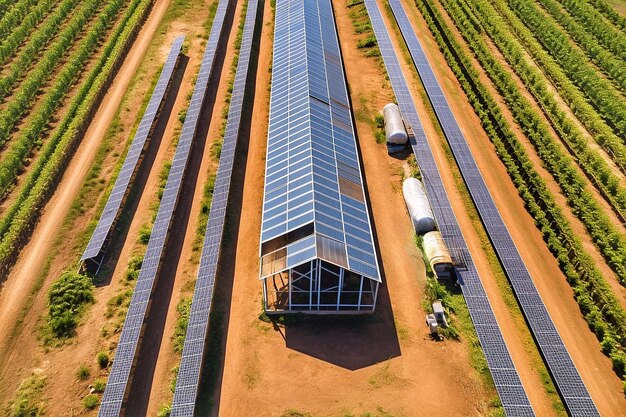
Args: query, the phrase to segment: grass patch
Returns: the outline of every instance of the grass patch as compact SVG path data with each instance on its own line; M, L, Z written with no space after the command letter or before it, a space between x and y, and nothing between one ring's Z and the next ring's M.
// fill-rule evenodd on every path
M87 306L94 302L93 285L89 277L77 273L65 272L57 281L53 283L48 295L48 317L46 325L47 329L45 342L49 342L53 339L63 339L71 337L75 334L75 329Z
M99 396L95 394L89 394L83 398L83 404L86 410L92 410L94 409L99 405L100 401Z
M359 414L355 414L350 412L342 414L341 417L396 417L396 415L386 411L384 408L379 406L380 407L377 407L375 412L367 412Z
M195 263L199 262L199 252L202 247L210 210L215 183L216 176L215 172L211 172L208 177L204 185L203 195L201 203L201 208L198 220L195 237L192 246L193 253L198 253L194 257Z
M96 357L96 361L101 370L107 368L110 362L109 354L107 352L101 351L97 353Z
M42 395L46 380L45 376L37 375L32 375L21 383L15 394L15 398L9 402L8 407L5 413L6 417L36 417L43 416L45 412L45 402Z
M82 381L86 380L89 376L90 375L90 371L87 365L85 364L81 364L83 365L80 365L76 372L76 378Z
M357 48L361 49L364 48L369 48L373 47L377 45L376 37L370 35L365 38L361 39L357 42Z
M373 31L369 17L363 1L350 1L346 4L349 9L348 14L351 20L353 27L353 32L356 36L357 40L357 48L363 50L364 56L376 58L379 68L383 69L384 65L374 32Z
M279 416L281 417L313 417L311 413L299 411L295 409L288 409Z
M92 384L92 388L95 393L103 393L105 389L106 385L106 380L102 378L100 378L95 380Z
M171 406L169 405L162 405L157 413L157 417L169 417L171 414Z
M174 334L172 337L173 341L173 348L176 353L182 354L186 334L189 321L192 299L189 297L180 300L177 306L178 318L175 325Z
M376 373L369 378L368 383L374 388L380 388L384 386L388 386L393 384L399 381L399 377L389 370L391 363L389 360L384 362L376 372Z

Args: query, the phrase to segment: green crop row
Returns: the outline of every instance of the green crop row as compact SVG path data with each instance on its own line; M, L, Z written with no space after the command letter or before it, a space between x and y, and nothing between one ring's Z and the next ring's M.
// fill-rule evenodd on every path
M442 0L443 5L455 22L461 33L499 92L505 100L514 118L536 149L546 168L552 175L559 185L574 213L583 223L609 265L616 273L621 283L626 285L626 236L618 230L604 212L587 187L586 181L578 172L571 160L551 135L547 126L533 109L529 101L522 95L507 69L496 60L470 21L465 18L464 12L458 2Z
M20 24L33 6L37 3L37 0L19 0L13 7L4 14L0 20L0 39L4 39L9 36L16 26Z
M573 18L583 26L585 31L592 34L602 46L626 62L626 34L616 28L602 18L601 14L591 7L588 3L575 0L560 0L561 5L566 9Z
M24 243L37 220L40 211L57 184L74 150L80 141L100 101L104 95L107 86L112 80L134 38L152 5L153 0L133 0L103 49L96 64L89 74L72 101L67 114L54 134L43 148L36 165L25 180L16 199L8 209L0 223L0 271L5 274L15 260L18 250Z
M38 57L42 50L54 37L70 12L74 11L78 0L64 0L61 4L47 20L43 25L30 35L26 43L17 56L12 59L6 75L0 78L0 99L5 97L12 88L16 81L20 79L29 68L31 63Z
M10 8L9 4L13 1L11 0L0 0L0 21L4 16L9 10Z
M543 6L557 23L563 28L576 43L590 60L605 74L606 74L621 91L626 91L626 71L624 71L624 61L605 49L588 31L561 8L560 4L553 0L539 0Z
M601 78L596 69L589 65L584 55L575 49L571 42L558 26L544 17L536 7L528 2L519 0L506 0L507 4L524 23L570 78L590 100L619 136L626 137L626 107L619 93L608 80Z
M76 38L99 7L101 0L90 0L85 9L72 20L57 42L49 49L39 62L36 67L28 71L28 75L18 91L16 91L8 105L0 115L0 146L4 145L9 138L15 125L33 103L37 94L41 89L46 81L54 72L60 59L69 51ZM15 78L6 77L0 84L0 97L4 97L8 91L9 85L13 85ZM27 68L23 68L22 73L26 72Z
M613 173L611 168L603 158L596 150L589 147L588 140L568 116L560 107L553 94L548 88L547 83L540 71L528 63L522 48L510 34L506 26L502 21L497 19L497 15L485 0L465 0L463 7L466 16L471 16L477 19L493 41L512 68L518 75L535 98L559 135L578 161L578 164L610 203L623 217L626 213L626 191L620 184L620 179ZM471 35L479 42L478 33Z
M99 17L91 27L74 55L69 58L68 63L63 69L35 113L29 121L28 126L13 140L4 156L0 161L0 196L4 195L15 179L18 173L23 166L26 158L34 146L41 141L40 137L63 100L86 66L90 58L97 50L99 43L103 40L115 21L115 17L126 2L122 0L111 0Z
M603 0L588 0L588 2L594 6L597 11L616 26L622 30L626 30L626 18L613 9L612 7Z
M14 84L29 68L31 63L37 58L41 51L54 37L70 12L74 11L78 0L64 0L47 21L30 36L26 44L12 61L6 76L0 78L0 98L3 98L12 89Z
M626 372L626 314L591 258L584 250L580 241L574 233L544 181L534 168L522 145L513 133L510 126L493 97L481 82L480 77L470 60L454 37L438 10L431 0L415 0L446 61L462 87L489 137L495 145L497 154L504 164L529 212L533 217L549 248L557 260L560 267L574 291L574 295L589 326L601 342L604 353L612 359L616 373L622 378Z
M57 1L55 0L47 0L40 3L25 17L20 26L11 32L0 44L0 66L4 65L6 61L15 51L37 24L38 24L45 18Z
M626 174L626 145L622 139L618 137L599 115L592 105L588 103L583 94L567 77L553 59L542 47L520 20L506 6L502 0L489 3L500 16L494 16L495 19L504 19L504 23L520 42L525 50L530 54L535 62L543 71L577 118L593 136L595 140L612 158L621 170Z

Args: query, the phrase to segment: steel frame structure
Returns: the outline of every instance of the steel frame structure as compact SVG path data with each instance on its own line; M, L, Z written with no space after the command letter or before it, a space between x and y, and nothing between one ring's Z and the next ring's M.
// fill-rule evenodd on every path
M260 278L263 282L264 305L267 313L283 313L300 312L322 314L364 313L374 311L378 286L381 281L367 205L341 54L331 2L327 0L277 0L276 7L274 52L260 254Z

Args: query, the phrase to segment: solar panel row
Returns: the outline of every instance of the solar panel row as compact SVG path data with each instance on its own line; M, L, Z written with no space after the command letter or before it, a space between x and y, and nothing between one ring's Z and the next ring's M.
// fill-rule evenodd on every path
M158 80L131 144L113 188L96 227L80 261L92 261L99 265L102 259L104 245L117 218L123 201L128 192L131 180L137 168L139 160L145 148L149 136L154 126L179 58L181 48L185 38L184 36L179 36L174 40Z
M173 213L179 197L179 193L198 122L209 80L213 72L214 60L219 42L222 37L225 17L231 2L230 0L221 0L216 11L207 45L174 157L140 271L131 300L99 411L99 417L116 417L120 415L129 388L145 318L169 229Z
M472 259L452 208L423 128L412 97L376 0L364 0L366 5L384 62L403 117L413 130L415 137L411 139L411 144L420 168L428 197L435 215L438 227L455 263L457 276L498 393L507 416L534 416L533 410L507 348L483 286Z
M171 413L171 417L193 416L195 402L197 397L208 326L223 233L234 161L242 114L257 15L258 0L249 0L247 9L238 61L219 163L204 241L196 284L192 302L189 321L176 383Z
M399 0L388 0L432 105L446 137L484 225L505 272L511 283L512 287L544 359L567 408L572 416L594 416L599 414L537 290L513 240L496 206L465 139L437 79L403 7Z

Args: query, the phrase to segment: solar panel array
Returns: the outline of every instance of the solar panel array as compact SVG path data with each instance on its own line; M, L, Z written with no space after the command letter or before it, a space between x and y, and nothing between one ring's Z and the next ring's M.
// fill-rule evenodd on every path
M364 0L366 5L384 62L401 112L405 120L414 131L415 137L411 139L411 144L420 168L428 197L435 215L438 227L455 263L457 276L498 393L507 416L534 416L533 410L506 345L485 291L455 216L441 178L431 149L424 131L412 97L376 0Z
M388 0L432 105L483 223L512 287L544 359L567 408L572 416L594 416L599 414L574 364L569 355L504 222L496 206L465 139L452 112L430 64L402 5L399 0Z
M195 403L197 396L206 338L208 331L209 319L222 240L235 154L242 116L243 106L257 15L258 0L249 0L247 8L239 56L219 163L204 241L200 263L180 365L178 373L171 412L171 417L193 416Z
M181 35L174 40L155 88L141 120L123 164L97 225L82 256L81 261L100 259L105 242L118 215L123 201L129 189L129 185L136 169L150 133L153 128L176 66L185 37Z
M222 37L225 16L231 0L220 0L213 22L210 34L189 107L172 163L171 167L140 271L130 303L98 415L102 417L116 417L120 415L127 392L129 388L145 318L169 229L172 216L178 200L180 189L203 103L209 80L212 75L214 60L219 42Z
M295 230L313 224L317 239L306 239L307 246L296 241L297 250L289 250L285 270L315 258L323 259L377 281L381 281L376 257L356 146L356 142L332 7L329 0L292 1L278 0L276 6L276 19L265 186L261 240L262 244L282 237Z

